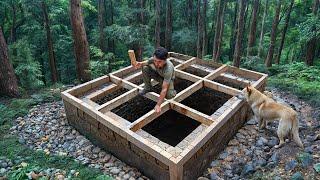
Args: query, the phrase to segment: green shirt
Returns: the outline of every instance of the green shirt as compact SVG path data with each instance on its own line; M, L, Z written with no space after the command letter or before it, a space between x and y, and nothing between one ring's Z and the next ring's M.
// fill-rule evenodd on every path
M150 58L148 61L148 66L149 66L155 71L162 77L163 77L165 82L170 83L171 80L174 80L175 76L174 70L174 66L170 60L166 60L166 65L162 68L160 69L155 67L154 63L153 62L153 58Z

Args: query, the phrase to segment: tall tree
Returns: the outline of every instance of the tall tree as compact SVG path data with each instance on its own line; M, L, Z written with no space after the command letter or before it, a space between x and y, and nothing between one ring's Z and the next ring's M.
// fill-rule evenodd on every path
M208 42L207 24L207 14L208 2L207 0L203 0L203 37L202 44L203 42L202 53L202 57L206 55L207 54Z
M104 29L106 26L105 13L106 15L105 4L105 0L98 0L98 16L99 32L99 46L102 51L103 52L107 52L107 49L105 36Z
M107 8L109 13L108 16L109 17L107 21L107 25L110 26L114 24L114 5L113 1L115 0L110 0L106 2L109 2ZM115 42L113 38L112 40L109 36L108 39L108 51L115 53ZM111 72L111 67L110 65L109 68L109 72ZM109 64L111 65L111 63Z
M312 39L307 42L306 55L305 62L308 66L312 66L313 64L314 59L316 51L316 48L317 40L314 36ZM316 16L317 14L317 13L319 6L319 0L314 0L312 11L313 15Z
M251 56L252 54L252 49L256 40L256 31L257 21L259 6L259 2L260 4L259 0L254 0L252 16L251 24L250 29L248 40L247 55L247 56Z
M155 46L158 47L160 46L160 7L161 3L160 5L160 0L156 0L156 7L155 14L156 18L155 33L155 40L156 38Z
M220 0L219 2L216 19L216 23L214 39L213 46L213 55L212 57L214 61L218 61L217 56L218 47L221 45L221 38L223 37L220 37L223 24L224 23L220 21L223 20L224 12L223 14L224 6L224 0Z
M238 4L239 3L235 2L234 9L234 13L229 15L233 16L232 17L232 21L231 30L232 34L230 39L229 46L230 50L229 55L229 59L232 59L233 58L235 43L235 41L237 33L237 20L238 8Z
M73 35L74 43L74 53L76 62L76 66L77 76L80 81L83 82L89 81L91 78L91 74L89 68L90 57L89 54L89 47L87 39L86 31L85 30L81 7L81 0L70 0L71 19L71 23Z
M237 34L235 48L233 61L233 65L237 67L241 66L240 65L240 63L242 52L242 41L243 37L244 23L244 15L246 7L246 0L241 0L240 3L238 19L237 27Z
M262 46L263 48L264 33L264 29L265 21L267 14L268 4L268 0L265 0L265 7L262 20L261 25L261 29L259 42L258 53L259 58L261 56Z
M222 10L222 14L220 18L221 18L220 21L220 29L219 36L217 44L217 48L216 52L215 57L214 56L216 62L218 62L220 58L221 54L222 44L222 39L224 31L224 12L226 7L226 3L225 3Z
M203 38L202 32L203 33L202 17L201 10L201 0L197 0L197 29L198 27L197 35L198 33L197 40L197 56L198 58L202 58L202 44L203 46L202 42Z
M43 16L45 28L46 30L47 42L49 61L49 63L51 75L51 79L53 83L56 83L58 80L58 74L56 64L56 59L54 50L53 46L53 42L52 37L51 30L49 22L48 12L47 8L48 9L46 4L45 1L42 1L41 5L42 5Z
M192 19L193 15L193 0L188 0L187 4L188 3L187 11L188 13L188 23L191 27L193 24L193 17Z
M165 40L165 46L170 52L171 48L172 34L172 0L167 0L166 9L166 23Z
M2 27L0 27L0 65L1 63L0 70L0 94L2 94L7 95L12 97L16 97L19 95L17 79L15 75L13 67L9 60L7 43L6 42L3 34Z
M291 2L287 11L285 22L285 23L282 33L280 45L278 52L278 54L275 60L275 63L278 64L279 64L281 56L282 51L284 44L285 38L289 23L291 11L292 11L292 8L294 4L294 0L291 0Z
M267 56L265 61L265 65L268 67L270 67L272 66L272 62L275 46L276 39L277 33L277 27L279 23L279 18L281 7L281 0L278 0L276 8L275 16L274 17L271 31L270 38L270 44Z

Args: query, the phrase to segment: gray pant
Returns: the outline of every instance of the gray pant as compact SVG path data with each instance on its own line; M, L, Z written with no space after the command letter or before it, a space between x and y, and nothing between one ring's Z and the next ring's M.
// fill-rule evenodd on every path
M151 79L153 79L160 83L161 86L164 78L162 77L154 70L149 66L143 66L142 69L143 81L145 85L145 89L147 89L151 90L152 86L151 85ZM167 91L166 98L166 99L170 99L176 96L176 90L175 92L174 87L173 80L171 80L169 84L169 87Z

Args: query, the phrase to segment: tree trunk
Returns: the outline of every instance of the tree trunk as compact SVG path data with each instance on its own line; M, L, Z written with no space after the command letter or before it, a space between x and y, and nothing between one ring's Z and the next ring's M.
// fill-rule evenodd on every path
M188 0L188 9L187 7L188 11L188 23L192 28L193 22L193 17L192 19L193 15L193 0Z
M208 2L207 0L203 0L203 37L202 44L203 42L202 53L202 57L204 57L207 53L208 44L207 25L207 8Z
M114 13L113 0L109 0L109 5L108 9L110 12L110 18L108 18L109 22L108 21L108 26L112 25L114 22ZM111 52L115 53L115 44L114 40L108 37L108 50ZM111 68L109 65L110 69L109 67L109 72L111 72Z
M105 6L105 0L98 0L98 16L99 32L99 46L102 52L106 53L107 52L106 41L104 29L106 26L105 13L106 15Z
M213 61L217 61L216 57L219 43L221 27L221 17L223 13L222 11L223 11L224 4L224 0L220 0L219 2L217 15L216 18L216 25L214 38L213 47L213 56L212 54Z
M244 15L246 7L246 0L241 0L240 3L238 19L237 27L238 26L237 30L237 34L235 48L234 56L233 61L233 65L237 67L241 66L240 65L241 56L242 50L242 42L244 26Z
M81 82L85 82L90 80L91 78L89 67L90 58L89 53L89 47L88 43L82 15L82 12L80 4L81 4L81 0L70 0L71 18L71 23L73 35L74 43L74 49L76 64L76 69L78 78Z
M155 10L156 15L155 13L156 18L155 33L156 42L155 45L156 49L158 47L160 47L160 0L156 0L156 12Z
M220 30L217 45L217 49L215 57L215 61L218 62L220 58L221 53L222 41L223 34L224 30L224 11L226 7L226 5L225 3L222 9L222 14L220 18Z
M289 8L287 12L285 23L285 24L284 28L282 32L281 41L277 57L275 60L275 63L278 64L279 64L281 56L282 50L284 45L285 37L288 27L290 18L290 13L291 15L292 8L294 4L294 0L291 0L291 2Z
M197 35L198 35L197 40L197 56L198 58L202 58L202 44L203 34L202 36L203 28L202 22L201 5L201 0L197 0L197 26L198 30Z
M281 7L281 0L278 0L277 5L276 11L273 22L272 27L271 33L270 36L270 44L266 60L265 59L265 64L267 67L271 67L272 66L272 62L275 46L276 39L277 33L277 27L279 23L279 18Z
M46 31L47 39L48 55L49 59L49 63L51 75L51 79L53 83L56 83L58 80L58 74L56 64L55 52L54 52L52 36L50 27L49 22L48 14L47 9L47 5L46 7L45 1L42 1L42 7L44 19L44 23Z
M15 75L13 67L9 60L8 52L8 48L4 37L3 34L1 26L0 29L0 65L1 63L0 70L0 94L9 95L7 96L15 97L19 96L18 86L17 79Z
M233 18L231 31L232 33L229 44L230 51L229 54L229 59L232 59L233 58L235 43L235 41L237 33L237 20L238 8L238 4L239 3L235 2L235 5Z
M166 15L166 24L165 41L165 46L168 51L172 50L171 49L172 35L172 0L167 0Z
M251 56L252 54L252 49L256 40L256 29L257 21L259 6L259 0L254 0L253 11L252 16L252 20L249 34L248 43L247 52L247 56Z
M306 55L305 62L308 66L312 66L313 64L314 59L316 51L317 38L316 40L316 38L312 38L308 43L307 41ZM317 13L319 6L319 0L314 0L314 2L312 10L314 16L318 15L317 14ZM313 30L315 30L314 28Z
M268 0L265 0L265 7L263 16L261 26L261 30L259 42L258 53L258 57L262 56L261 55L261 52L263 48L263 45L262 45L264 38L264 27L265 21L267 14L268 4Z

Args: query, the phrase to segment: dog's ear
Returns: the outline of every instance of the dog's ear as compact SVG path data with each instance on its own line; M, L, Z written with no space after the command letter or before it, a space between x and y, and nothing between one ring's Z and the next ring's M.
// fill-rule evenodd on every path
M248 86L247 85L246 89L248 93L249 97L250 96L252 91L250 87Z

